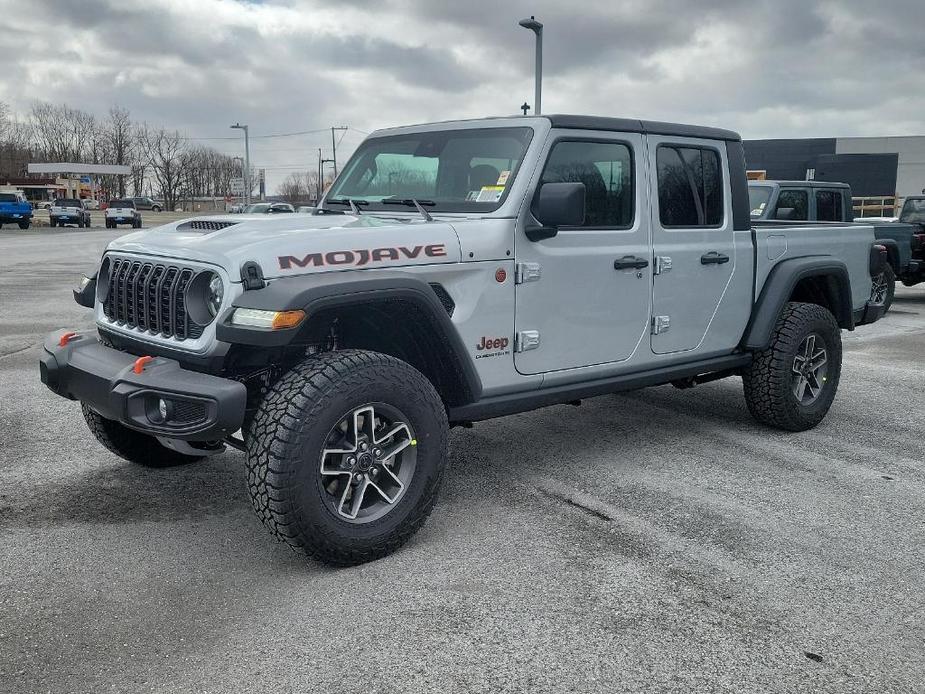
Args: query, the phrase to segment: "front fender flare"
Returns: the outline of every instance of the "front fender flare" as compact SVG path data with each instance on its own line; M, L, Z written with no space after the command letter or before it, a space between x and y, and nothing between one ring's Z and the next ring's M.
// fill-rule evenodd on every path
M233 302L233 308L225 312L216 328L216 338L224 342L262 347L282 347L298 341L302 326L290 329L272 330L232 325L230 319L234 308L249 308L278 311L302 309L310 318L324 310L362 305L369 302L402 301L410 303L422 311L431 325L429 326L446 346L468 390L468 400L474 401L480 397L482 389L480 378L456 328L433 288L425 281L408 273L381 271L368 271L360 273L318 273L274 280L261 289L246 291Z

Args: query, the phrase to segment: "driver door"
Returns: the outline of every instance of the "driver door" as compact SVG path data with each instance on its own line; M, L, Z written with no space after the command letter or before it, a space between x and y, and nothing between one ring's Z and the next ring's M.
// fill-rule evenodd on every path
M618 362L629 358L648 334L651 293L651 262L650 223L644 202L646 158L640 133L589 133L587 137L564 136L550 139L538 185L550 182L580 182L585 184L585 220L581 226L560 227L556 236L531 243L521 227L516 237L517 279L515 294L515 366L520 373L532 374Z

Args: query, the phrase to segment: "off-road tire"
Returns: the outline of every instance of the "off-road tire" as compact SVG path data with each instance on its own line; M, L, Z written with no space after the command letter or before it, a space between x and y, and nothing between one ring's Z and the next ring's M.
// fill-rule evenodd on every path
M262 522L280 540L318 560L332 565L349 566L381 558L399 548L424 524L436 500L447 460L448 426L444 403L428 379L408 364L391 356L369 351L345 350L308 357L272 384L245 431L247 482L253 505ZM351 523L336 516L327 505L317 480L325 441L334 426L350 411L369 403L393 404L407 416L416 438L416 467L404 494L383 517L361 524Z
M183 465L201 460L202 456L191 456L179 453L163 446L156 438L128 428L118 422L107 419L86 405L82 404L83 414L89 428L99 442L112 453L128 461L145 467L162 468Z
M888 312L890 309L894 299L895 293L896 274L890 265L887 264L883 272L883 281L886 282L886 294L883 302L884 312Z
M826 415L836 395L841 372L842 350L840 328L831 312L819 305L793 302L786 304L779 317L768 349L755 354L753 362L743 375L745 399L750 413L758 421L773 427L791 431L802 431L815 427ZM797 351L805 338L814 333L821 337L827 351L827 371L821 392L815 401L808 405L800 403L793 391L793 366Z

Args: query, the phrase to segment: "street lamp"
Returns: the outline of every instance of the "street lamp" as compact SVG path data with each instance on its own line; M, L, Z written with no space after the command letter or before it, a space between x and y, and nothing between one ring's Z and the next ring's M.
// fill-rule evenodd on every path
M528 19L523 19L519 21L519 25L534 32L536 40L535 73L535 90L534 115L541 115L542 66L542 46L543 24L532 16Z
M245 196L245 205L250 204L250 194L251 190L250 175L249 152L249 140L248 125L244 125L237 123L229 127L232 129L240 129L244 131L245 145L245 169L244 174Z

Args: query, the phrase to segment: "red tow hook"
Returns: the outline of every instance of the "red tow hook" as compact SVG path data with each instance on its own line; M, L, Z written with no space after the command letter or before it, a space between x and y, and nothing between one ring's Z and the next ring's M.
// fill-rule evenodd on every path
M60 347L66 346L71 340L79 336L77 332L65 332L60 338L58 343Z
M153 361L154 357L150 356L141 356L134 362L133 371L136 374L141 374L143 371L146 364Z

